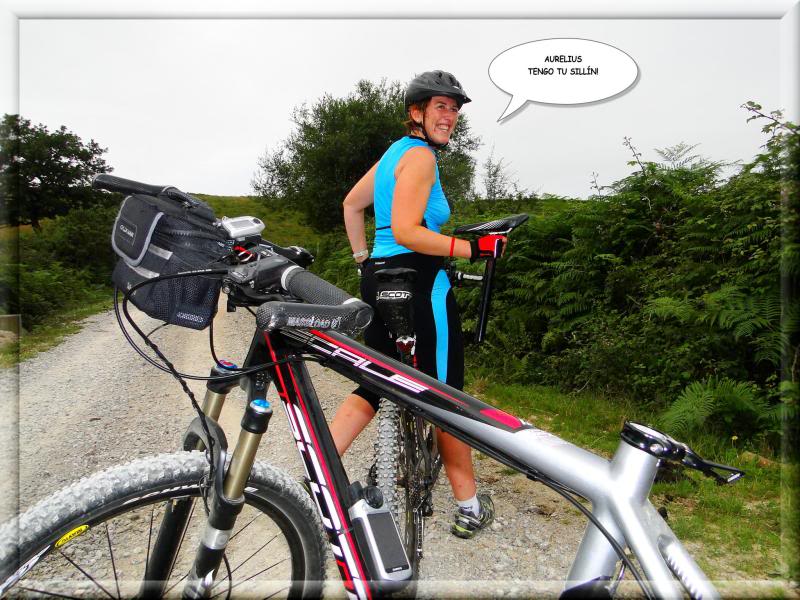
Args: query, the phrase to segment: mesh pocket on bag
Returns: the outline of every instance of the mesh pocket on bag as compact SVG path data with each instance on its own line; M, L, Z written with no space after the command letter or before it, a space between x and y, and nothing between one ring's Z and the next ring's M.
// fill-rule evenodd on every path
M159 206L148 197L132 196L127 198L120 211L112 240L116 252L121 256L112 275L115 286L126 292L137 284L160 276L207 268L229 252L225 240L210 224L207 228L173 215L143 208L141 204ZM145 285L133 292L130 298L135 306L150 316L168 323L195 329L205 329L216 314L222 280L213 276L198 275L159 281L150 285ZM143 251L139 248L141 241L121 243L116 236L131 236L120 229L119 223L130 223L141 217L143 221L134 224L134 232L149 231ZM132 248L130 252L119 252L118 247L125 249ZM132 230L131 225L125 225L128 231Z

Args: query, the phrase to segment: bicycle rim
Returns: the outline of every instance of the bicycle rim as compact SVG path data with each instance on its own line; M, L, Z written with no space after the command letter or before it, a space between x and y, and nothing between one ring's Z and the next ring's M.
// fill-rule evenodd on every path
M189 521L181 539L176 559L163 589L163 597L180 597L206 524L204 505L200 497L202 470L178 481L161 480L132 494L108 498L83 516L57 524L47 535L19 549L22 565L15 573L22 576L7 593L7 597L129 598L138 596L147 561L151 555L165 508L183 502L192 502ZM245 494L246 503L237 520L226 551L229 567L221 565L210 597L217 598L252 596L276 598L314 595L304 580L324 578L324 561L319 552L319 539L307 539L314 528L299 532L290 499L279 498L277 491L252 482Z

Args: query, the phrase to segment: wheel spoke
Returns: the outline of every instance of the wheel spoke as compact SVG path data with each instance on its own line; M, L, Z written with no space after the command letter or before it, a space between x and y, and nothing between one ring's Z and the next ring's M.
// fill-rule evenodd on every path
M183 532L177 549L174 555L177 557L179 553L186 534L189 528L196 504L196 502L193 502L187 522ZM186 572L183 576L164 592L164 596L165 596L188 576L190 572ZM174 562L167 576L167 581L171 575L174 569Z
M289 559L285 558L240 581L230 587L231 590L251 580L268 571L278 565L287 561ZM218 593L210 597L211 599L215 598L226 592L218 592ZM226 579L223 579L218 583L222 583Z
M146 554L146 558L144 564L144 569L143 578L147 571L147 568L149 564L151 546L152 538L152 532L154 520L155 506L154 504L151 509L150 521L149 525L148 538L148 542Z
M277 534L264 544L253 553L230 572L231 576L246 563L262 550L270 543L277 538L279 534ZM226 577L216 583L214 587L224 582L228 578L227 574Z
M275 534L273 537L254 552L246 559L235 568L231 572L231 574L235 573L239 569L246 563L250 560L258 553L262 550L269 544L277 538L279 534Z
M18 589L44 595L62 598L66 598L76 600L81 600L76 596L71 596L50 591L20 586Z
M101 590L113 600L116 600L112 594L95 579L90 575L85 570L69 557L62 551L59 551L59 554L63 557L79 571L86 577L90 580Z
M18 540L0 555L4 566L8 557L28 557L25 576L15 578L13 597L67 598L101 598L119 600L137 593L159 595L180 596L182 587L192 578L193 563L206 519L196 494L206 477L207 465L202 454L177 451L171 455L147 458L108 469L84 479L41 503L34 517L21 516L27 526L25 547ZM236 586L233 596L248 593L281 597L296 590L314 590L325 577L325 555L315 515L301 491L292 487L287 490L281 475L267 470L251 474L250 483L257 493L246 495L247 508L234 527L224 566L216 576L228 580L207 594L221 600ZM91 499L87 506L72 501L66 511L65 500L77 497ZM60 547L53 549L52 532L62 532ZM173 503L161 527L165 501ZM142 572L142 562L150 566ZM294 514L293 503L300 504Z
M187 532L189 528L194 511L197 503L193 501L190 512L188 517L177 548L175 552L176 558L179 554ZM174 562L167 575L168 579L170 577L174 568ZM187 573L181 580L189 574Z
M187 578L190 572L191 571L187 572L178 580L164 592L165 597L172 589L173 589L185 579Z
M107 521L105 524L105 529L109 552L110 558L111 558L112 570L114 577L118 600L121 600L121 595L119 586L119 582L116 570L114 555Z
M259 513L238 531L232 535L229 539L229 543L232 540L248 527L261 516L263 515L263 513Z

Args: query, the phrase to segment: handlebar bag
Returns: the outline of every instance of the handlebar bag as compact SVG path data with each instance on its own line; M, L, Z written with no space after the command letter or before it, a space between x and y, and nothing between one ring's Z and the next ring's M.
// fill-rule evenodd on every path
M126 197L115 220L111 241L113 249L119 258L112 275L114 285L125 293L136 284L161 276L211 267L230 251L231 242L214 223L213 212L205 205L206 211L196 211L169 198L135 194ZM149 316L168 323L199 330L207 327L216 314L221 284L220 277L198 275L164 280L140 287L129 296L133 304Z

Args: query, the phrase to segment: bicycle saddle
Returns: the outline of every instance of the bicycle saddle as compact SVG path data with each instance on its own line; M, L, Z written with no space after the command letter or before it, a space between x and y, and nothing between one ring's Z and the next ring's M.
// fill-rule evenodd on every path
M490 221L458 226L453 232L454 235L467 234L471 233L484 235L491 234L506 234L524 223L529 219L529 215L524 213Z

